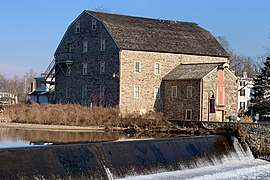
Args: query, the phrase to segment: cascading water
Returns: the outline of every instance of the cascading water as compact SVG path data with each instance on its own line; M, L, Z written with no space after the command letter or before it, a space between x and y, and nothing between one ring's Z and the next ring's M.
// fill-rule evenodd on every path
M124 178L129 179L208 179L250 179L250 177L257 179L270 179L270 163L262 160L254 159L247 146L243 148L236 139L229 136L220 135L218 136L206 136L145 140L128 141L106 142L82 144L55 145L49 146L26 148L12 148L0 149L0 179L103 179L108 180Z
M270 179L270 162L259 159L255 159L252 154L252 153L247 144L243 144L245 148L240 144L236 138L231 137L233 148L230 153L226 154L222 157L210 157L209 161L204 161L200 160L194 163L193 167L189 169L184 169L176 171L170 171L152 174L139 176L132 176L121 179L130 180L134 179L139 180L141 179L146 180L162 179L164 180L179 179L202 180L228 179L232 180L245 179L260 179L264 180L266 179ZM214 162L214 164L208 163L210 162Z

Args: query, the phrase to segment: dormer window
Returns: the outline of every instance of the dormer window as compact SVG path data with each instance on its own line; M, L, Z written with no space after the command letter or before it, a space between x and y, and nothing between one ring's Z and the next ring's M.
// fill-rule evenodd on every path
M76 23L75 33L76 31L76 33L80 33L81 29L80 23Z
M96 30L96 19L92 19L92 30Z

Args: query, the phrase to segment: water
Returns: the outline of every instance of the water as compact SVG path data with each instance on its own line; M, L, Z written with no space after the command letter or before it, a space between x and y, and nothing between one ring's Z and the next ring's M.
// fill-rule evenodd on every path
M224 179L228 180L253 179L259 180L259 179L263 180L270 179L270 163L259 159L252 159L245 161L235 161L217 165L191 169L184 170L180 171L166 172L162 172L150 175L138 176L123 178L126 180L134 180L132 179L141 180L157 180L155 179L170 180L182 179L193 180L220 180Z
M235 138L233 144L235 150L227 155L225 155L221 161L217 161L214 165L208 165L207 162L195 162L194 168L190 169L186 169L177 171L167 172L158 172L154 174L148 175L141 175L123 178L125 180L157 180L155 179L170 180L182 179L189 180L240 180L244 179L251 180L249 179L263 180L270 179L270 162L258 159L254 159L254 158L249 148L244 150L238 141ZM214 156L210 158L215 158Z
M0 128L0 148L7 148L26 147L30 147L36 144L40 145L48 143L48 144L53 143L53 144L68 143L88 142L99 141L112 141L116 140L130 138L127 136L116 133L106 132L80 132L60 131L28 130L24 129L4 128Z

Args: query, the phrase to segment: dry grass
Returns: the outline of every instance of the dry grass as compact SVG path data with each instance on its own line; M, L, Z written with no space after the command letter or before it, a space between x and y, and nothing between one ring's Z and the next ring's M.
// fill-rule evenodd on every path
M118 108L106 107L91 107L75 104L42 104L42 105L34 103L29 105L22 104L11 106L5 108L4 116L7 118L6 122L11 123L21 123L40 124L57 125L80 126L85 126L114 127L133 127L158 126L169 125L165 118L161 114L155 113L149 113L143 116L138 116L130 115L124 118L121 117Z

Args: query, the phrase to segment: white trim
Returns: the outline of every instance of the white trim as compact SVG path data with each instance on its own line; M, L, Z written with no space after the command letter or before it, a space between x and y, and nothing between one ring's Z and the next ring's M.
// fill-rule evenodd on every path
M187 94L187 96L186 97L190 99L191 97L192 99L193 94L192 93L193 87L191 86L187 86L186 90ZM190 98L189 95L189 91L190 93Z
M85 14L90 15L88 16L93 17L102 23L105 28L112 38L118 48L121 49L121 47L116 40L116 39L109 30L103 21L98 18L89 12L90 11L84 10L72 23L68 26L67 30L66 30L64 35L60 41L60 42L57 47L55 51L54 56L55 56L59 49L62 45L64 40L68 33L68 32L75 23Z
M171 86L171 96L172 98L176 98L177 96L178 87L176 86ZM175 96L174 93L174 89L175 91Z
M155 86L154 89L154 99L160 99L160 87L159 86ZM156 90L157 90L157 91L156 92Z
M154 65L154 74L156 75L160 75L161 73L161 63L157 62L155 62ZM158 63L158 71L160 72L156 73L157 68L156 67L156 66Z
M83 65L82 69L82 73L83 75L87 75L88 73L88 67L87 62L82 63Z
M83 54L84 54L88 53L88 41L83 41L83 52L82 50Z
M141 73L141 62L139 61L134 61L133 65L134 63L134 73ZM137 71L136 65L138 62L139 68L137 72L136 69Z
M106 40L103 38L101 38L100 41L100 51L105 51L106 49Z
M140 90L141 92L140 87L139 85L134 85L134 89L133 94L134 92L134 98L138 99L139 97L140 99ZM136 90L138 90L138 94L137 91ZM136 89L137 88L139 89ZM135 94L135 92L136 92L136 93Z
M92 18L91 21L91 26L92 30L96 30L97 28L97 20L94 18Z
M99 62L99 68L100 74L105 74L106 70L106 63L104 61L100 61L102 62Z

